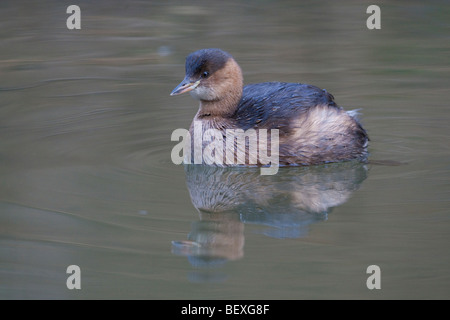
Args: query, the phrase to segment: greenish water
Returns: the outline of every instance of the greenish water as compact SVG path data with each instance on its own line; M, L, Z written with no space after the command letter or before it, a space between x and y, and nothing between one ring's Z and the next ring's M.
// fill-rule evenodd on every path
M450 65L449 5L446 1L381 3L381 30L366 29L366 8L373 3L362 1L257 1L197 2L181 5L175 1L147 2L80 1L82 30L67 30L66 1L1 1L0 8L0 299L375 299L450 299L450 146L450 114L447 99ZM362 120L371 137L370 158L374 163L365 166L351 163L305 168L281 168L276 176L260 176L257 169L225 169L175 166L170 160L172 130L189 127L198 105L189 96L169 97L169 93L184 77L184 58L189 52L206 47L219 47L232 53L244 71L245 83L272 81L303 82L325 88L347 109L362 108ZM68 265L78 265L81 270L81 290L69 290L66 285ZM381 270L381 290L369 290L366 285L368 265L378 265ZM378 165L377 161L403 163L399 165Z

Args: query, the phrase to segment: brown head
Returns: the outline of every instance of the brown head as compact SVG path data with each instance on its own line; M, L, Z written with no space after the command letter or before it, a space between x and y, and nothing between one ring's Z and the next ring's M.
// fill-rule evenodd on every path
M186 92L190 92L191 96L201 101L200 107L199 116L225 116L230 115L235 111L242 96L243 84L242 72L239 66L230 54L220 49L202 49L188 55L186 59L186 72L185 77L181 83L172 91L171 95L178 95Z

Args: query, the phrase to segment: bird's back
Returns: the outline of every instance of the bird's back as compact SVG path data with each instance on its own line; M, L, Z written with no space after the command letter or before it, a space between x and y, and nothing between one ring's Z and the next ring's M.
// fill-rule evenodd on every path
M367 156L368 137L366 132L355 118L340 107L334 101L334 97L326 91L312 85L293 83L267 82L266 83L252 84L244 87L242 98L233 117L237 127L245 130L250 129L278 129L280 138L280 164L303 164L307 165L356 159L361 160Z

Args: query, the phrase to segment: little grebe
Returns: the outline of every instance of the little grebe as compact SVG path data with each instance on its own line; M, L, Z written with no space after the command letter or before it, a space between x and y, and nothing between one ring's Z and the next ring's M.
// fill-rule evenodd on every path
M190 128L191 137L194 137L194 122L201 122L203 132L208 129L216 129L223 132L223 139L226 139L225 129L279 129L279 165L310 165L351 160L367 161L368 135L357 120L355 111L346 111L334 102L334 97L326 91L311 85L297 83L267 82L243 86L243 78L241 68L229 53L219 49L202 49L187 55L185 67L186 72L184 80L172 91L171 96L187 92L200 101L200 106Z

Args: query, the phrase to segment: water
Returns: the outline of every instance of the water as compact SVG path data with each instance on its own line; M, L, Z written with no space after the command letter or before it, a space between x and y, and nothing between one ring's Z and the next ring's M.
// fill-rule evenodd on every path
M367 30L367 3L356 1L290 1L204 2L182 5L172 2L112 1L81 2L82 30L66 29L66 4L59 1L1 1L0 14L0 299L101 299L105 298L174 299L450 299L450 208L449 115L446 97L449 86L449 7L446 1L381 3L382 30ZM256 169L183 168L170 161L172 130L189 126L198 105L189 96L169 97L171 91L184 76L184 56L202 47L220 47L233 54L244 70L245 83L268 81L306 82L325 88L347 109L362 108L363 122L371 138L370 152L373 163L365 166L352 163L304 168L284 168L275 176L260 176ZM81 267L81 290L68 290L66 269L70 264ZM375 264L381 268L381 290L368 290L366 268Z

